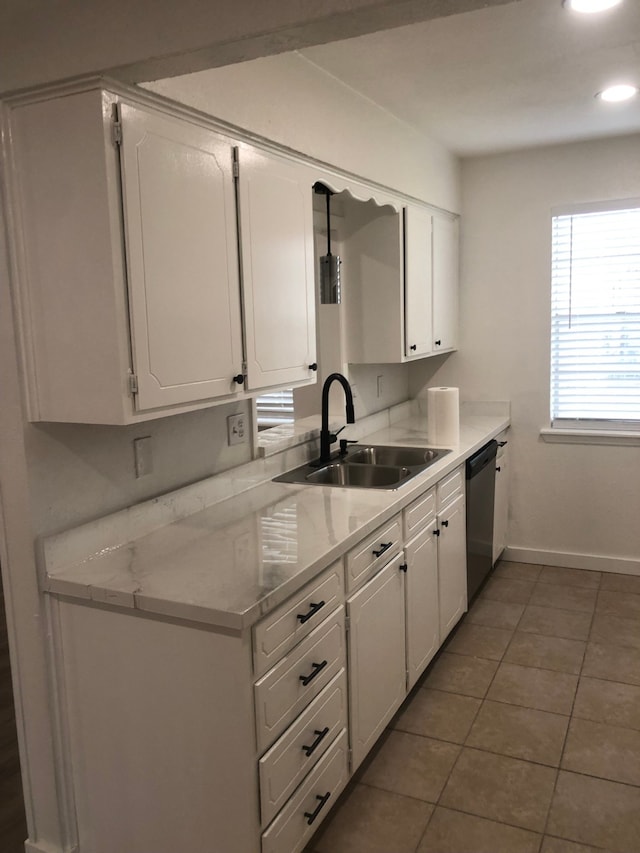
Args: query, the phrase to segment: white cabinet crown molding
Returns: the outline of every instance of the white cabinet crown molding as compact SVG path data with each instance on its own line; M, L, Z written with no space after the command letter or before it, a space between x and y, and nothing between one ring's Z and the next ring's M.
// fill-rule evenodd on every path
M426 209L454 218L459 218L459 212L448 210L419 197L415 197L368 177L341 168L339 164L332 164L298 150L285 146L259 134L182 103L140 87L123 83L107 76L92 75L62 81L43 87L6 94L4 102L10 107L97 89L107 90L118 99L133 99L141 106L147 106L207 127L238 142L252 145L297 161L319 171L316 180L324 182L334 191L353 190L355 197L365 201L372 199L381 206L390 205L398 211L404 203L422 204Z

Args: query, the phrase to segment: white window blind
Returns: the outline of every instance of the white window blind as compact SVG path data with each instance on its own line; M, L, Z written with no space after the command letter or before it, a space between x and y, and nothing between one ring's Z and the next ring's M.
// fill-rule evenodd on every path
M265 429L274 426L287 423L292 423L294 418L293 389L289 388L276 391L258 396L256 402L257 421L259 429Z
M640 418L640 201L637 206L620 209L602 209L553 216L552 228L551 407L552 426L616 429L638 428Z

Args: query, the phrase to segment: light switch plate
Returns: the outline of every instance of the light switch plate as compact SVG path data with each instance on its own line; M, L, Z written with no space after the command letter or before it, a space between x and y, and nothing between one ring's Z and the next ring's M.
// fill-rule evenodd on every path
M246 417L243 413L227 416L228 444L231 446L245 443L247 439L246 430Z

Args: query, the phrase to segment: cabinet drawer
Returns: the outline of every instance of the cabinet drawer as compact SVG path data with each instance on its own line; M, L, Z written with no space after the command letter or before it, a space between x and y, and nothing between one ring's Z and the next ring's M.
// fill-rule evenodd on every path
M323 757L262 836L262 853L299 853L325 817L345 786L348 779L348 743L345 729L337 740Z
M344 575L342 559L333 565L254 627L254 671L256 676L261 676L283 656L307 635L342 602L344 587Z
M423 495L410 504L403 512L405 542L414 535L419 532L426 522L435 515L436 509L436 487L433 487Z
M321 758L341 731L346 727L347 713L347 694L346 673L344 668L322 691L311 704L294 722L259 762L260 791L262 826L267 826L295 789Z
M464 485L465 481L464 470L464 466L460 466L437 484L436 488L437 506L438 512L460 494L464 492Z
M346 581L347 591L352 591L362 582L371 576L389 560L399 552L402 546L401 516L396 516L390 523L380 528L347 553L346 562Z
M258 751L263 752L284 730L345 664L344 607L341 606L255 684L255 696Z

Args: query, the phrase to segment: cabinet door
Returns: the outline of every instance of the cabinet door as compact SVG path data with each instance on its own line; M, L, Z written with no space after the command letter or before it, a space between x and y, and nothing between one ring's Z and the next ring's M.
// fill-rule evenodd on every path
M466 543L465 497L462 493L438 515L438 528L440 532L438 548L439 599L440 611L440 638L443 642L467 608Z
M508 518L509 470L509 460L508 443L498 451L498 456L496 460L496 473L494 507L494 523L492 563L495 564L506 546L507 542Z
M303 167L260 152L241 149L239 153L239 190L243 295L246 327L247 385L250 390L304 381L315 382L316 373L309 366L316 362L315 295L311 177Z
M438 556L437 551L436 520L435 515L425 523L424 530L405 547L406 581L406 638L407 660L407 690L411 689L439 648Z
M242 347L232 146L212 132L189 123L123 103L119 106L122 125L121 162L133 361L138 382L137 407L143 410L234 394L242 387L233 383L233 376L242 372Z
M437 352L456 348L458 340L458 283L459 249L458 220L435 214L433 220L433 350Z
M404 213L405 338L405 355L408 357L427 354L432 351L432 216L428 211L414 206L406 206Z
M352 770L356 769L403 700L406 693L405 656L405 620L404 573L399 569L403 562L403 553L395 558L347 602L350 629L348 639L349 661L349 693Z

